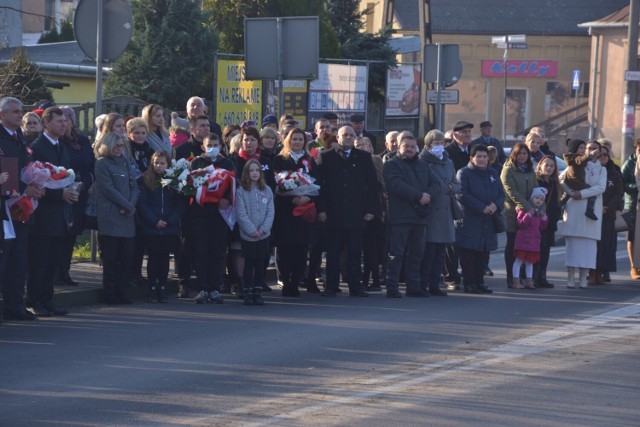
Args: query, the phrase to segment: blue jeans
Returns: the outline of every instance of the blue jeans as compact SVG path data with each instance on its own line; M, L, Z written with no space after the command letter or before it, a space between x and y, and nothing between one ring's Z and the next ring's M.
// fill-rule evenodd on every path
M392 290L398 290L398 284L403 263L405 267L405 279L407 292L417 292L420 288L420 268L425 249L426 231L426 225L390 225L389 244L389 249L387 265L387 278L386 285L387 291Z

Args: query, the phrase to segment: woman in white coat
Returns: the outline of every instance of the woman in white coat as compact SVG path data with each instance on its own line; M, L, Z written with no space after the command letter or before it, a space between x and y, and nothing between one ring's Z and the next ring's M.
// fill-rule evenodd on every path
M566 247L566 261L568 276L567 288L575 288L574 274L576 269L579 269L579 288L586 288L588 271L596 267L597 243L601 238L602 206L602 196L607 186L607 171L599 162L599 155L595 155L585 168L585 181L591 187L580 191L575 191L565 188L572 197L567 201L563 217L564 223L562 233L565 237ZM587 198L596 196L595 210L598 220L593 220L585 216ZM586 144L586 151L599 150L601 146L595 141L591 141ZM564 171L560 177L561 183L564 178Z

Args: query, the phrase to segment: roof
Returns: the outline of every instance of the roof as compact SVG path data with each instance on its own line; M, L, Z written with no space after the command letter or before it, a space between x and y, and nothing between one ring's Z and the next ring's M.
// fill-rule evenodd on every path
M17 47L0 50L0 64L1 64L13 58L16 49L23 49L26 53L29 61L40 67L42 71L48 71L54 74L59 74L86 75L95 74L95 60L88 59L75 40L70 42L51 43L28 46ZM108 68L102 68L108 72Z
M629 0L430 0L432 28L433 34L512 34L570 36L585 36L589 33L587 28L577 25L598 19L620 9L629 4ZM419 31L419 0L394 0L395 28Z
M608 15L594 21L584 23L579 26L584 28L595 27L628 27L630 7L628 4L627 6L613 12Z

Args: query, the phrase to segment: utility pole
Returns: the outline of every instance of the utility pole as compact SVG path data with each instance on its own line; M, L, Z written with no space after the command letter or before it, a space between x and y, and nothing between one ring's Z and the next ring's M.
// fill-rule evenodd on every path
M621 154L622 159L628 158L633 152L633 144L635 129L635 122L636 86L636 82L627 80L624 98L623 115L623 140ZM638 54L638 27L640 16L640 0L630 0L628 35L627 57L626 70L631 71L637 70Z

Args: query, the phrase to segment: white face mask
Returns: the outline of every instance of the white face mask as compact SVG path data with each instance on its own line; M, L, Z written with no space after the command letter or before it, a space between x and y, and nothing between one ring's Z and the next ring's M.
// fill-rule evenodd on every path
M441 157L444 151L444 146L442 145L435 145L437 146L432 146L432 147L429 151L433 154L438 157Z
M212 158L213 158L217 157L220 152L220 146L215 146L217 147L208 147L206 150L207 155Z

